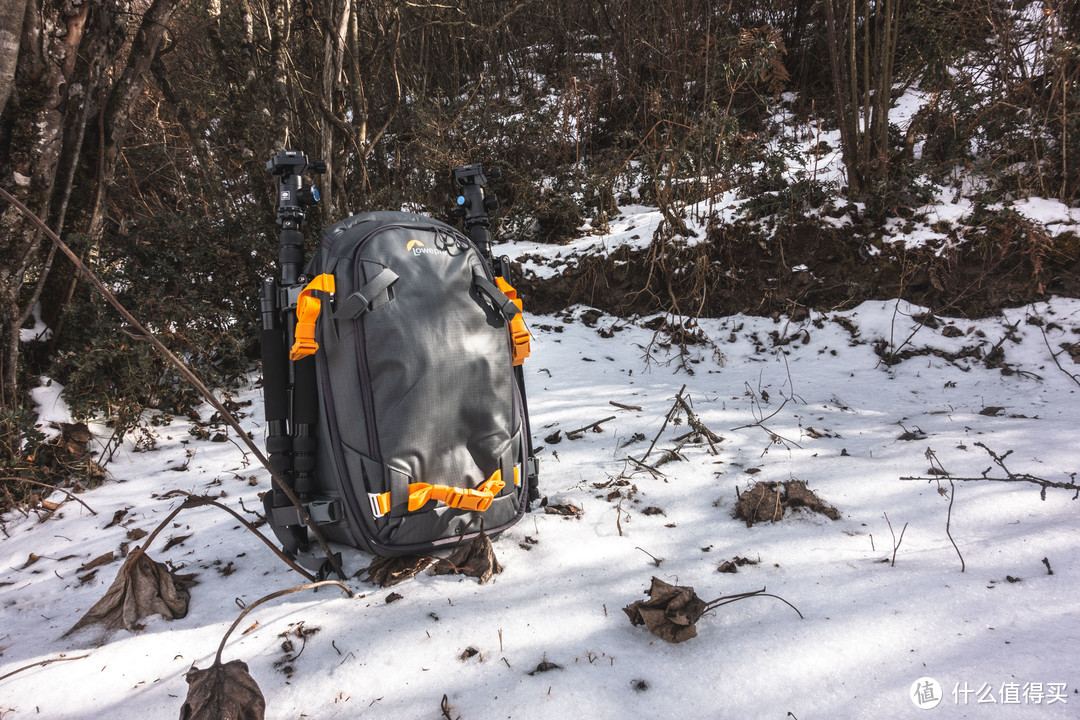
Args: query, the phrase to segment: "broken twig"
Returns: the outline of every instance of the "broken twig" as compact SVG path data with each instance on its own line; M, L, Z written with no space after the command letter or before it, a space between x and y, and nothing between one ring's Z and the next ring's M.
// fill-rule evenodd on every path
M59 657L33 663L22 667L0 676L0 681L4 680L26 670L38 667L42 667L50 664L81 659L88 657L89 653L77 656L69 657Z
M8 477L0 478L3 481L18 481L43 487L52 490L58 491L65 494L69 498L74 500L82 505L93 515L98 514L72 492L62 488L34 480L29 479L16 476Z
M603 419L589 424L578 429L566 432L566 437L571 440L580 439L581 435L586 431L592 429L598 432L601 431L600 425L612 420L617 416L610 416Z

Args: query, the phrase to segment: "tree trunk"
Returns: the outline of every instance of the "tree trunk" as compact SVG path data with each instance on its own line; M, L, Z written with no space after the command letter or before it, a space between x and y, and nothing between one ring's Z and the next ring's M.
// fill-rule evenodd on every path
M8 143L0 151L0 180L12 195L41 217L48 217L52 201L64 136L66 106L69 99L69 83L90 10L90 4L65 10L50 3L37 0L24 6L13 85L8 91L0 117L10 133ZM41 240L40 233L13 207L7 206L0 213L0 409L12 410L19 406L20 386L18 370L19 332L21 321L26 315L22 294L28 271L36 259ZM0 17L11 23L19 13L9 7ZM10 50L0 50L4 63L11 63ZM9 433L3 433L5 442L19 442Z
M0 118L5 142L0 148L0 184L56 230L73 217L79 230L100 233L103 223L105 202L127 128L131 108L143 88L143 77L157 53L178 0L154 0L142 16L141 25L129 49L125 49L126 20L133 12L129 0L87 0L81 3L30 0L6 4L0 15ZM49 266L51 255L41 252L41 234L11 206L0 210L0 416L21 406L22 390L19 368L19 330L39 296L52 300L53 321L60 316L75 277L68 261ZM21 14L13 83L7 81L12 60L11 34ZM19 437L9 426L0 430L7 451L18 447ZM108 86L116 58L128 58L114 87Z
M2 115L13 89L15 72L19 53L19 49L25 15L29 0L6 0L0 7L0 117Z
M852 61L844 62L846 33L841 35L836 16L836 0L824 0L827 40L834 93L835 108L840 132L842 158L848 177L848 191L850 195L857 197L861 191L860 175L859 171L857 118L855 112L855 100L857 96L851 89L853 82L850 75L856 71ZM854 11L854 0L847 0L848 6ZM850 13L844 12L845 17Z
M888 121L894 78L894 61L897 45L900 11L903 0L863 0L860 18L856 0L824 0L825 29L844 166L848 177L848 192L853 199L880 198L889 183L889 163L891 150L888 137Z
M127 56L126 64L115 84L109 90L103 89L102 105L99 109L96 137L84 138L84 144L70 149L73 154L73 163L80 164L85 157L85 167L94 169L94 178L84 177L86 184L93 184L93 190L77 199L79 207L74 208L80 219L78 230L89 236L91 244L99 242L104 228L107 197L115 176L115 171L128 130L131 110L142 91L149 71L168 30L168 24L180 0L154 0L143 16ZM78 277L75 268L67 258L60 256L50 269L46 281L48 288L43 317L53 330L54 338L61 332L63 315L72 297Z
M335 0L328 8L330 14L325 23L324 50L320 104L324 115L336 118L336 96L341 86L345 47L352 7L352 0ZM327 163L327 172L320 180L323 199L322 208L323 224L328 225L336 220L341 203L340 192L334 182L337 166L335 143L336 125L328 118L323 116L320 120L320 157Z

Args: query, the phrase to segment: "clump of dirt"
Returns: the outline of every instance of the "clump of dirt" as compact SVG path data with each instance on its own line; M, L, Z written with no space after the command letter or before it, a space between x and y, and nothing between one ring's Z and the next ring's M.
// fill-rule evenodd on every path
M786 509L802 507L835 520L841 516L836 508L825 504L813 491L809 490L804 482L795 480L780 483L766 482L758 482L746 491L740 494L735 507L734 516L745 521L748 527L759 522L776 522L782 519Z

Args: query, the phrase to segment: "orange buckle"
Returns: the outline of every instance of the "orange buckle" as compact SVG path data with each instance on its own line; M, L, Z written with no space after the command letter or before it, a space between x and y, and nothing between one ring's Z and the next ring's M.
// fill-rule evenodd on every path
M318 343L314 340L315 324L298 324L295 329L295 336L294 343L290 352L290 360L296 361L315 353L318 349Z
M512 343L513 366L521 365L531 353L531 336L524 321L523 312L523 303L518 297L517 291L503 277L496 277L496 283L499 289L513 302L520 312L510 322L510 328Z
M470 489L466 489L451 488L444 501L450 507L463 510L485 512L490 506L493 499L493 495Z
M408 512L416 512L432 500L440 501L452 508L470 511L482 512L487 510L496 496L504 489L505 483L502 479L501 470L497 470L494 474L475 489L460 488L443 485L434 485L426 483L413 483L409 485ZM379 519L390 512L390 492L369 493L368 497L373 517ZM514 469L514 483L519 484L518 468Z
M520 313L510 323L510 329L513 346L512 351L513 363L514 367L523 364L525 360L531 353L531 336Z
M312 280L301 292L298 299L296 308L297 322L294 332L294 343L290 351L290 360L296 361L312 354L318 350L318 344L315 340L316 321L321 310L321 300L312 294L313 290L334 293L335 289L335 282L333 274L321 274Z

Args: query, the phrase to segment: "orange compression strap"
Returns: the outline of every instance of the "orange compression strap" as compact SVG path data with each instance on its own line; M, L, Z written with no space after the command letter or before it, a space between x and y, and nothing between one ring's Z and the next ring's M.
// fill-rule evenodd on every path
M510 322L510 328L513 345L513 366L521 365L531 353L531 337L524 321L523 312L519 312ZM517 291L502 277L496 277L496 283L500 291L512 301L519 311L523 311L523 303L518 297Z
M335 282L333 274L320 274L313 279L301 292L297 302L297 322L294 333L295 339L290 352L290 360L296 361L308 356L317 351L319 345L315 340L316 322L321 309L321 300L313 294L315 290L333 294L335 290Z
M493 500L505 486L501 470L497 470L493 475L475 489L460 488L449 486L424 483L411 483L408 487L409 493L408 508L409 512L418 511L431 500L440 501L450 507L463 510L484 512L489 508ZM386 492L371 496L372 508L377 518L390 511L390 492Z

